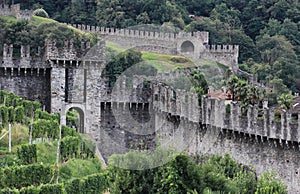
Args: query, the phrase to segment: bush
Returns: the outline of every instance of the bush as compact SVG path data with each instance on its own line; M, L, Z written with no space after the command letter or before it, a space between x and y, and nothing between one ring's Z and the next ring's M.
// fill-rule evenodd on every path
M33 14L34 16L38 16L42 17L49 18L49 17L48 13L43 9L41 8L34 10Z
M33 165L19 166L15 166L3 169L1 169L1 185L4 187L13 187L19 189L23 187L31 186L36 186L50 182L52 175L52 167L50 166L34 164Z
M81 194L90 193L103 193L108 186L108 183L107 183L105 174L101 173L97 174L96 174L88 176L80 180L81 179L75 179L65 184L65 189L68 194L75 193Z
M0 107L0 116L2 127L3 127L7 126L9 119L8 108L2 105Z
M16 122L24 124L25 122L25 114L24 107L20 106L17 106L15 109L15 120Z
M69 136L77 136L78 134L75 129L72 128L67 126L62 126L62 138Z
M15 120L15 110L13 106L9 106L11 107L8 107L8 119L10 123L13 123Z
M19 160L24 164L31 164L37 162L37 158L36 145L34 144L32 145L22 145L22 146L17 148L17 155Z
M58 139L59 137L59 126L58 122L50 120L40 119L41 120L34 121L33 126L32 137L35 138L46 138Z

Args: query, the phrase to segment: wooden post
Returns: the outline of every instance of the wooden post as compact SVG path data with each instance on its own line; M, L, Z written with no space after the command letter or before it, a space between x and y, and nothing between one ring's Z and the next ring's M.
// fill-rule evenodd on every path
M11 139L12 141L11 137L12 139L11 135L12 131L11 126L11 122L9 125L9 151L11 154Z
M56 182L58 185L59 173L59 169L58 167L60 155L60 147L62 136L62 124L63 124L62 120L65 113L64 114L65 110L65 105L63 100L62 102L62 106L60 116L59 131L59 136L57 149L56 158Z

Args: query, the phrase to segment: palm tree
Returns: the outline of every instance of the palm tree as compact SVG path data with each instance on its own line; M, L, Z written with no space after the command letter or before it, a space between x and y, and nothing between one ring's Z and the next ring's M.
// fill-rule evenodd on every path
M243 101L247 96L249 86L248 85L245 81L241 80L240 79L236 85L235 90L235 96L236 100Z
M280 108L282 108L286 110L289 110L292 106L294 103L294 96L290 94L284 93L279 97L277 97L278 104L282 107Z
M262 98L262 91L257 87L253 86L249 88L248 91L247 95L247 99L249 103L249 104L254 105L254 104L258 104L260 99Z
M231 77L227 82L226 85L232 96L232 99L234 102L235 98L236 88L237 88L239 80L237 76L235 76Z

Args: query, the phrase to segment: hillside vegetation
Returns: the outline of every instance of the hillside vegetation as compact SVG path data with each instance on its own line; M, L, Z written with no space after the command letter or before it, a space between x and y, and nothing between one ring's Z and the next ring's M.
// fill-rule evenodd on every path
M300 50L300 44L299 40L300 34L300 5L299 1L277 0L268 0L264 1L252 0L193 0L189 1L183 0L145 0L125 1L121 0L67 1L49 0L51 1L32 0L24 2L19 0L15 0L15 2L20 2L23 8L43 8L49 13L50 17L62 22L87 24L107 27L124 28L142 24L152 24L161 25L172 31L184 30L189 32L196 31L208 31L210 34L210 44L233 44L240 45L240 54L239 61L243 70L250 72L257 76L258 80L265 83L274 88L276 95L287 92L289 90L296 92L300 90L300 66L299 62ZM279 83L280 87L276 87Z
M257 179L255 172L250 168L239 164L227 155L223 157L217 156L210 157L198 156L193 158L186 155L166 150L157 150L155 155L150 156L141 152L132 151L124 155L115 155L110 158L107 170L102 170L98 159L94 158L94 148L87 138L83 138L72 128L62 126L62 138L60 142L60 158L56 164L56 153L59 134L58 124L59 114L50 114L40 110L40 103L25 100L11 93L0 91L1 135L5 132L9 123L14 123L12 130L13 149L11 154L7 152L7 139L2 139L0 146L1 150L0 157L0 193L41 193L45 194L60 193L66 194L81 193L102 193L108 190L113 194L122 193L209 193L213 192L238 193L250 192L263 193L277 192L282 193L287 193L285 185L272 174L268 173ZM147 169L164 155L169 154L171 160L155 168ZM125 164L135 168L139 167L145 170L136 171L122 168ZM34 144L28 144L29 133L32 138ZM32 123L30 118L34 118Z

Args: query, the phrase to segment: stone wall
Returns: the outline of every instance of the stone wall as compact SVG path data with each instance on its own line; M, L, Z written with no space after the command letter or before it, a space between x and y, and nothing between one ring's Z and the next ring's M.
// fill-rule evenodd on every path
M21 45L18 49L11 45L4 44L3 49L2 55L0 55L0 79L1 89L9 91L14 93L26 99L33 100L37 100L41 102L44 106L46 110L50 111L51 107L50 86L50 77L51 73L50 64L44 61L42 57L38 56L32 57L30 54L30 47ZM19 54L17 56L13 56L14 50Z
M160 133L156 132L159 137L164 137L163 142L167 139L175 139L176 144L183 142L178 148L187 150L191 154L218 154L222 155L228 153L240 163L254 167L258 174L268 171L276 171L279 177L288 185L289 193L299 193L300 184L298 180L299 176L300 165L299 161L300 157L300 138L300 114L298 113L297 120L292 121L292 115L290 111L285 112L281 112L280 118L275 119L274 110L266 108L261 110L256 106L249 106L246 115L242 114L240 103L229 103L230 108L226 110L225 100L213 99L203 96L200 106L194 94L188 92L176 91L178 97L174 98L172 89L159 84L153 87L153 105L158 123L155 123L156 131L160 130L156 126L163 126L164 130ZM170 117L178 119L170 120Z
M0 16L14 16L18 19L20 19L31 20L33 15L33 10L21 10L20 8L20 4L10 5L12 6L5 4L0 4Z
M68 24L80 30L90 32L96 33L103 38L108 41L114 42L126 48L133 48L144 51L168 54L177 55L184 55L190 57L194 59L201 58L216 61L229 67L236 73L238 69L238 63L239 47L236 45L208 45L209 41L209 32L201 32L187 33L183 32L177 33L169 33L159 32L145 31L126 29L122 29L106 28L102 27L77 24ZM185 42L189 42L192 46L192 50L189 52L185 52L183 46Z
M42 69L42 70L34 68L27 69L23 68L8 68L0 67L0 86L1 90L4 90L12 92L26 99L31 100L36 100L40 102L44 105L46 110L50 111L50 69Z
M125 153L132 149L149 150L155 148L155 140L156 136L154 122L155 118L151 109L150 111L151 106L149 104L135 103L101 102L101 123L100 130L95 132L90 136L96 137L97 135L96 141L103 157L107 160L110 155L114 154L121 153Z

